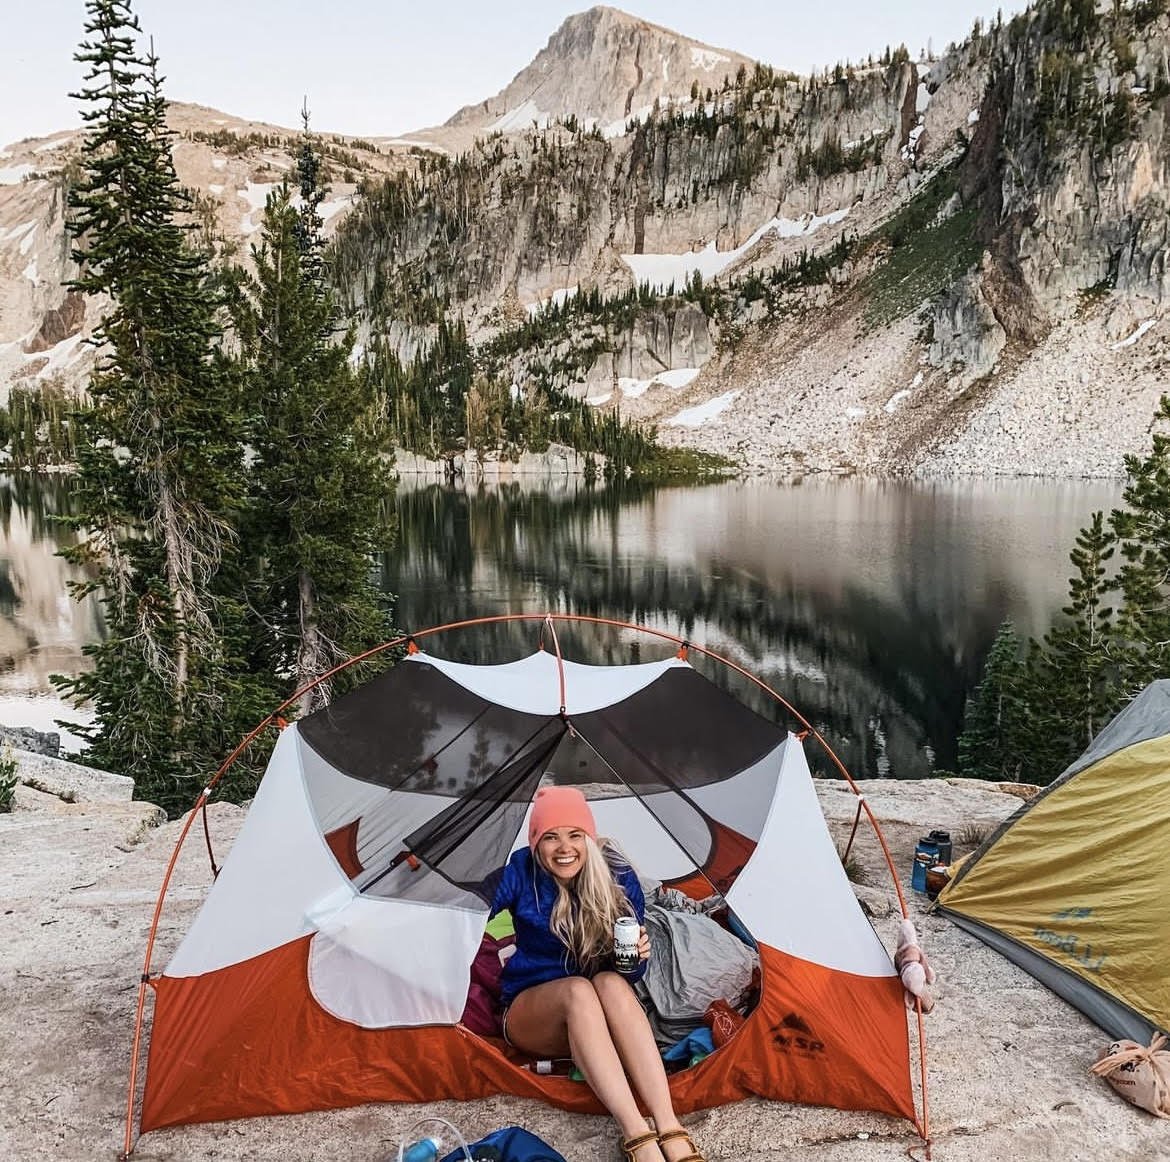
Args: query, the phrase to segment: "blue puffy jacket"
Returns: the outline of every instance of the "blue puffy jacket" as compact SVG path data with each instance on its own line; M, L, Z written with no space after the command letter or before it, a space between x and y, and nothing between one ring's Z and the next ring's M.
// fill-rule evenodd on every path
M501 980L501 1002L506 1008L520 991L538 984L574 975L585 975L566 947L550 929L550 917L558 894L555 881L528 849L524 848L513 853L506 866L492 902L491 916L507 909L512 914L516 935L516 951L506 963ZM614 877L629 901L640 924L644 922L644 895L636 874L627 866L614 867ZM641 979L647 962L641 961L634 973L624 974L631 981ZM598 970L612 967L612 957L609 963L602 962Z

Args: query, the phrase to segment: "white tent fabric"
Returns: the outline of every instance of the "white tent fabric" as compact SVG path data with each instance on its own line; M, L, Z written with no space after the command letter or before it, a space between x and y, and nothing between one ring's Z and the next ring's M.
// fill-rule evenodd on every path
M674 837L670 835L654 815L638 800L631 797L593 801L591 805L599 835L613 840L623 852L632 858L640 877L644 880L662 880L686 876L694 871L694 864ZM526 845L526 833L517 846ZM647 802L652 804L656 796L648 796Z
M235 964L315 932L310 958L310 978L317 1001L332 1014L367 1027L456 1022L466 1001L467 969L481 940L485 911L359 897L328 849L310 809L302 778L300 753L312 753L300 743L295 724L282 731L260 789L231 852L188 933L166 969L168 977L195 976ZM405 834L452 802L446 797L407 795L397 829Z
M778 772L788 747L788 739L780 746L749 767L729 779L707 786L698 787L689 792L690 798L711 817L738 831L750 833L758 826L759 820L765 817L772 803Z
M486 909L476 911L396 900L378 900L356 897L349 905L329 918L312 942L309 961L309 982L314 997L325 1010L340 1018L367 1028L457 1023L466 1003L469 980L468 970L482 939Z
M323 839L309 804L302 778L296 725L281 732L256 796L229 855L212 886L201 909L167 967L166 975L178 977L198 975L234 964L287 943L314 930L305 913L347 883Z
M641 802L628 795L590 799L599 836L613 840L625 853L636 853L639 875L645 880L661 881L689 876L696 868L691 855L708 851L711 837L698 814L683 822L691 825L690 831L678 826L672 835L659 820L678 814L671 811L677 797L674 792L647 794ZM784 749L784 744L732 778L707 786L699 786L688 791L688 797L708 815L734 829L747 832L768 812ZM527 845L528 810L512 851Z
M781 772L765 826L754 854L727 895L729 905L758 940L780 950L827 967L868 976L894 976L891 959L862 912L847 877L820 808L802 745L791 734L785 745Z
M488 701L521 712L542 715L557 715L560 711L560 685L557 657L549 651L540 651L518 661L496 665L475 665L451 662L422 653L409 655L409 660L430 664L459 684ZM564 661L566 712L571 715L588 713L624 700L650 684L669 668L688 665L684 660L673 657L657 662L634 665L596 666Z
M329 801L328 817L318 817L319 828L324 835L354 820L361 820L356 837L356 856L363 868L376 867L399 849L404 838L456 802L454 796L401 790L394 791L393 811L379 810L387 801L388 792L385 787L342 776L298 735L298 753L306 785L311 793L315 785L327 788L328 793L312 797L314 802ZM365 879L359 879L359 887L366 887Z

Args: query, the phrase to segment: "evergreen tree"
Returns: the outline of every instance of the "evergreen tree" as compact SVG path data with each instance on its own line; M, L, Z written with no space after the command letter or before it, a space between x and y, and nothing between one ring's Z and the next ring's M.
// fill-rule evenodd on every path
M306 133L298 161L299 210L286 184L268 196L259 245L252 248L256 273L234 272L233 314L240 347L239 365L247 406L252 501L244 535L252 561L247 568L250 605L253 611L252 654L258 670L287 676L294 690L314 680L346 658L386 639L390 632L385 601L373 581L374 557L389 544L386 468L377 457L373 394L366 376L353 373L349 360L355 338L341 324L335 300L327 285L318 207L324 195L318 158ZM305 695L299 708L305 713L329 697L324 685Z
M1123 495L1124 507L1111 513L1110 524L1119 541L1119 554L1123 562L1117 574L1122 600L1118 613L1117 636L1122 640L1120 660L1122 695L1131 697L1153 678L1166 675L1170 658L1170 436L1155 431L1149 456L1126 456L1127 482ZM1170 422L1170 398L1163 397L1154 421Z
M97 713L86 761L134 777L137 793L173 810L191 803L198 788L238 736L238 722L258 717L250 685L233 666L227 643L238 610L217 586L224 555L230 554L242 495L240 429L231 384L217 355L221 308L206 255L195 250L181 220L189 205L176 180L155 57L136 51L140 30L128 0L87 0L86 34L77 57L88 69L80 98L88 131L83 151L83 174L70 194L70 230L81 272L73 286L90 296L107 295L113 304L96 332L103 352L88 389L92 407L80 414L78 437L78 514L71 520L85 538L65 555L90 572L79 592L101 591L108 637L87 649L93 669L57 683L72 699L91 701Z
M978 778L1016 780L1020 778L1022 745L1025 732L1025 707L1020 697L1024 666L1020 653L1020 639L1011 621L1005 621L998 629L985 662L981 681L966 701L962 734L958 741L959 769L964 776Z
M1084 750L1121 703L1117 642L1109 596L1115 585L1106 568L1116 548L1116 536L1097 511L1088 526L1078 534L1070 559L1078 573L1069 580L1069 603L1061 610L1066 620L1050 630L1029 657L1025 696L1029 706L1028 781L1050 781Z
M1077 571L1069 583L1069 601L1063 610L1065 619L1040 641L1032 640L1022 673L1017 675L1015 689L1025 724L1017 748L1022 777L1043 783L1058 775L1086 747L1107 721L1152 679L1165 675L1170 658L1170 435L1157 432L1149 455L1126 457L1127 478L1122 507L1113 511L1107 521L1098 512L1079 534L1070 558ZM1170 422L1170 400L1163 398L1155 420ZM985 682L994 670L990 657ZM1111 564L1116 556L1122 561L1118 569Z

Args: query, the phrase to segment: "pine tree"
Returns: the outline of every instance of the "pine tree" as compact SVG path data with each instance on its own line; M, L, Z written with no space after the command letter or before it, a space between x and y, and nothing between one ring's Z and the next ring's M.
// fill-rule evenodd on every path
M236 270L233 312L240 348L239 369L248 406L248 442L253 454L250 473L252 499L245 535L252 561L246 572L254 621L251 650L256 667L266 672L287 675L293 690L315 679L349 656L385 640L390 631L385 602L373 580L374 556L389 544L386 469L377 456L373 395L367 378L349 367L354 335L342 326L335 300L327 285L318 207L324 195L318 158L307 133L298 158L299 210L286 184L268 197L259 245L253 248L255 274ZM303 697L300 709L305 713L328 698L329 690L319 687Z
M1154 432L1152 450L1146 457L1130 456L1126 457L1127 482L1123 495L1124 508L1113 511L1109 522L1119 541L1119 554L1123 561L1117 576L1122 599L1118 614L1117 635L1122 641L1119 663L1124 696L1132 696L1153 678L1166 675L1170 658L1170 437L1162 432ZM1170 398L1163 397L1154 421L1170 422Z
M958 741L959 769L964 776L978 778L1019 780L1021 771L1021 754L1025 731L1025 707L1020 697L1024 666L1020 653L1020 639L1011 621L1005 621L998 629L984 665L981 681L966 701L962 732Z
M1032 640L1016 690L1026 725L1018 748L1024 777L1043 782L1056 776L1087 747L1095 735L1147 682L1166 674L1170 658L1170 435L1155 431L1150 454L1126 456L1127 481L1121 506L1105 521L1099 512L1079 534L1070 559L1078 571L1069 581L1069 602L1063 609L1065 620L1038 641ZM1154 422L1170 423L1170 398L1163 396ZM1110 563L1120 557L1119 568Z
M1069 558L1078 572L1069 580L1069 603L1061 610L1066 620L1050 630L1029 658L1025 697L1029 705L1029 781L1050 781L1081 753L1122 702L1119 671L1119 645L1113 622L1113 609L1107 602L1116 585L1107 566L1116 548L1116 536L1097 511L1086 528L1081 530Z
M89 68L79 97L89 130L83 150L83 175L70 194L70 230L81 272L73 286L90 296L107 295L113 304L96 332L103 352L88 388L92 406L81 415L78 437L78 513L71 521L85 537L67 556L90 571L77 593L102 592L107 637L87 649L93 669L57 683L72 699L91 701L97 713L86 761L133 776L137 793L173 810L187 805L255 709L247 682L233 669L224 640L236 611L217 585L224 556L231 553L242 494L240 433L232 386L217 354L221 309L207 256L194 249L181 219L189 206L175 176L156 57L136 51L140 30L128 0L88 0L85 39L76 58Z

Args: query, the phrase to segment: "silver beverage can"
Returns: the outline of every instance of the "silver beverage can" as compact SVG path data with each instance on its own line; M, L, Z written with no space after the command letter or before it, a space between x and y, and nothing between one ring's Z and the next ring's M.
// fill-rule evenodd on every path
M640 924L635 916L623 916L616 920L614 926L614 955L617 971L623 973L632 973L638 968L639 962L638 944L640 937Z

